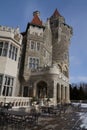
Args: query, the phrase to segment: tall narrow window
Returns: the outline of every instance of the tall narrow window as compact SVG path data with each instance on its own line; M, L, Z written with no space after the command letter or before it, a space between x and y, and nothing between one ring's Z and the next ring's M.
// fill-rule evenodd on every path
M3 93L2 91L3 96L12 96L13 85L14 83L14 78L13 78L9 76L5 76L4 86L3 89Z
M6 42L0 42L0 56L7 56L8 48L8 43Z
M37 43L37 51L41 50L40 49L40 43Z
M3 46L3 42L0 42L0 57L2 54Z
M35 42L31 41L31 48L33 51L36 47Z
M7 56L8 48L8 43L6 43L8 42L4 43L3 52L2 56L3 54L3 56Z
M17 59L18 48L17 48L13 45L11 43L9 51L9 58L11 58L11 59L16 61Z
M0 75L0 96L1 94L2 85L3 79L3 75Z

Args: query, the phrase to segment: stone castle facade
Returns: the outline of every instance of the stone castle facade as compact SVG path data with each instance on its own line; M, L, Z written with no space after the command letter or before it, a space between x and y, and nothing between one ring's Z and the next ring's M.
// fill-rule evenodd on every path
M69 49L70 39L72 35L72 28L68 25L65 22L65 20L63 16L61 16L57 9L56 9L51 17L47 19L46 23L43 23L40 19L40 12L36 10L33 14L33 18L32 21L27 24L26 31L18 35L14 36L13 43L14 44L19 47L19 53L17 53L19 55L16 63L12 63L17 65L16 66L16 71L14 68L13 71L15 71L10 74L8 74L13 76L16 80L14 84L15 87L14 94L13 93L10 95L25 97L34 97L38 99L45 99L50 98L50 99L53 103L55 105L58 103L68 103L70 102L69 91ZM1 90L1 94L3 95L3 87L2 85ZM12 39L12 37L8 45L10 49L10 44ZM10 51L8 51L8 58L10 54ZM22 40L22 44L20 46L19 41L21 42ZM15 76L12 73L17 72ZM12 49L15 50L15 54L16 53L16 49ZM4 72L0 73L1 74L5 73ZM0 60L1 62L1 58L0 56ZM6 92L4 92L5 94L7 91L6 89ZM2 68L1 65L0 68ZM2 40L1 38L0 41ZM18 68L17 66L18 63Z
M35 11L33 14L33 18L31 22L27 25L26 31L22 33L23 37L22 47L22 51L21 58L22 56L21 62L20 71L19 81L20 79L20 85L21 89L20 90L20 94L23 96L28 96L40 98L48 98L53 99L54 104L56 104L59 102L66 102L66 103L70 102L69 93L69 49L70 39L72 35L72 28L68 25L65 23L65 19L59 13L57 9L56 9L52 16L48 19L44 25L40 19L40 13L39 11ZM20 75L21 76L23 77L20 78Z

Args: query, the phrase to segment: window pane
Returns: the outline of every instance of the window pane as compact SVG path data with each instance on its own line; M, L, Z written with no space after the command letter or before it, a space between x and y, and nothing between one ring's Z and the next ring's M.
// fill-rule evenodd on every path
M9 87L7 87L6 94L6 96L9 96Z
M0 48L4 47L3 46L3 42L0 42Z
M39 52L40 48L40 43L37 43L37 49Z
M10 85L10 77L8 77L8 81L7 85Z
M4 46L4 48L8 49L8 43L5 43Z
M2 54L2 48L0 48L0 57Z
M1 76L0 74L0 84L2 84L3 78L2 74Z
M33 58L33 63L35 63L35 58Z
M7 56L7 49L3 49L3 53L2 56Z
M7 85L7 76L5 76L5 83L3 84Z
M3 87L3 93L2 91L3 96L5 96L6 86Z
M12 50L12 43L10 46L10 50Z
M15 52L16 51L17 54L18 48L16 48Z
M32 58L30 58L30 63L32 63Z
M11 56L11 51L9 49L9 59Z
M9 91L8 96L12 96L12 87L9 87Z
M14 79L12 77L11 86L13 86Z

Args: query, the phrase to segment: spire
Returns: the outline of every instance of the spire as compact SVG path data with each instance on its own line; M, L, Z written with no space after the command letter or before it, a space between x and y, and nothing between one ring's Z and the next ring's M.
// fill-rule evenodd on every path
M50 17L56 17L61 16L57 9L58 8L56 8L52 16Z

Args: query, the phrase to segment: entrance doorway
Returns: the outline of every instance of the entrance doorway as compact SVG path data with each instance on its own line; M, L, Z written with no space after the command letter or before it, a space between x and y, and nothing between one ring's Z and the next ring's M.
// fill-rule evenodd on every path
M46 98L47 96L47 83L43 81L40 81L37 85L37 97L40 98Z
M28 86L24 86L23 97L28 97Z

